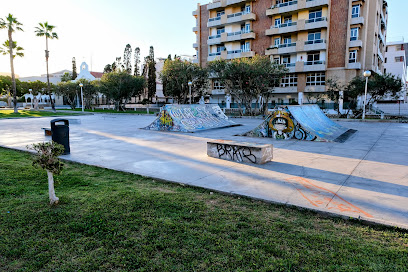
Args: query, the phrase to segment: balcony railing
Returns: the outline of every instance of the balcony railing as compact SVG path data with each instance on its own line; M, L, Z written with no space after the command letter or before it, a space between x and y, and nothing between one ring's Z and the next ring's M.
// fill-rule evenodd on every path
M317 39L315 40L311 40L305 41L305 45L316 44L324 43L326 41L322 39Z
M291 67L295 67L296 65L296 63L284 63L281 65L283 65L287 68Z
M323 21L325 21L328 19L325 17L318 17L320 18L315 18L306 20L305 24L306 23L311 23Z
M296 1L291 1L283 3L281 3L274 5L271 6L271 9L276 8L278 8L287 6L294 5L298 3L298 1L294 0Z
M240 48L239 50L237 50L227 51L227 54L235 54L243 52Z
M289 23L284 23L277 25L271 26L274 28L282 28L286 27L293 26L297 25L297 22L287 22Z
M213 53L209 53L210 58L212 56L220 56L221 54L221 52L217 52Z
M245 12L240 12L232 14L227 15L227 18L231 18L240 16L251 13L252 12L243 11Z
M211 22L219 20L221 20L221 16L217 17L211 18L210 17L208 21Z
M320 60L317 60L313 61L308 61L304 62L304 65L318 65L325 64L325 61Z
M247 31L240 31L228 33L227 34L228 37L238 35L249 33L254 32L251 30Z
M296 43L285 43L277 45L277 48L283 48L296 46Z
M218 35L209 36L208 39L214 39L221 38L221 34L216 34Z

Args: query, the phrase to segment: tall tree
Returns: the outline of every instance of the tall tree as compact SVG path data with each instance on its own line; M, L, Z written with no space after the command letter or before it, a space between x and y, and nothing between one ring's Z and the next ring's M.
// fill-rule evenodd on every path
M208 84L208 77L207 70L200 67L196 64L176 58L177 59L171 60L166 60L163 69L160 74L160 78L163 85L163 91L165 96L170 96L176 98L178 102L183 104L187 103L188 98L189 90L188 82L191 81L193 83L192 88L192 97L198 97L202 95Z
M132 49L130 44L127 44L124 51L123 63L124 67L124 71L130 75L132 74L132 66L131 61Z
M61 77L61 82L66 82L71 81L73 77L71 73L67 72L65 72Z
M108 73L112 72L112 65L108 64L104 67L103 73Z
M16 113L18 112L17 105L17 100L16 83L14 69L14 57L13 50L14 42L11 34L17 30L19 31L23 31L22 27L21 29L22 24L11 14L10 14L4 19L0 18L0 29L7 29L8 33L9 48L10 62L11 71L13 96L14 112Z
M45 55L46 59L47 79L47 90L51 103L52 109L55 113L56 112L55 108L55 104L53 100L51 95L49 77L48 62L49 56L48 43L48 39L58 39L58 36L56 32L53 32L55 26L48 24L48 22L43 22L45 23L39 23L39 27L36 27L35 34L36 32L36 36L43 37L45 36L46 40L46 46Z
M72 59L72 80L75 80L77 77L76 62L76 60L74 56Z
M115 104L115 108L117 111L125 109L126 104L130 98L136 96L140 95L144 87L145 83L145 78L138 76L132 76L124 72L119 72L115 73L108 73L103 75L99 85L100 92L104 94L108 99L113 100Z
M259 101L261 96L264 102L262 110L267 111L267 103L270 98L275 87L277 86L287 70L284 66L272 62L268 56L257 56L250 58L234 59L230 61L222 60L213 61L209 63L208 68L212 74L217 75L219 80L230 94L234 96L242 103L246 110L246 112L252 115L257 113L252 107L253 101Z
M148 81L147 85L148 93L148 98L151 102L153 97L156 93L156 63L154 57L154 50L153 46L150 46L148 68Z
M140 60L140 48L138 47L135 48L134 59L134 75L136 76L140 76L140 70L139 66L141 61Z

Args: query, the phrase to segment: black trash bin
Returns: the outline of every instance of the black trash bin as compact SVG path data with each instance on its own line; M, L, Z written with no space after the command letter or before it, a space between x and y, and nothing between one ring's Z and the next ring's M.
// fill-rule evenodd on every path
M69 154L70 152L69 137L69 121L66 119L55 119L51 120L51 125L52 141L53 141L64 146L65 151L64 151L63 155Z

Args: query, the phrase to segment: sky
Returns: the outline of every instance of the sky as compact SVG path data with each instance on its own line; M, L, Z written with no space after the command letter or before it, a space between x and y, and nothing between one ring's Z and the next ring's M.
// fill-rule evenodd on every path
M46 73L45 56L45 37L35 37L34 31L39 22L46 22L57 27L55 29L60 39L49 41L49 49L50 53L49 66L50 73L66 69L72 70L72 58L76 57L78 73L81 62L86 61L92 71L102 72L105 65L113 63L116 57L123 57L123 52L126 44L130 44L133 50L139 46L141 50L141 59L148 55L150 45L154 47L156 57L166 57L170 54L185 55L194 55L195 51L192 46L196 39L195 35L192 29L195 25L195 19L191 12L197 8L197 3L207 4L210 0L96 0L67 0L63 1L47 0L15 0L11 1L2 1L0 9L0 17L4 18L10 13L20 21L23 25L24 32L15 32L12 37L24 50L25 56L21 58L15 57L15 73L21 77L28 76L38 76ZM388 0L389 10L389 19L387 41L401 40L403 36L408 43L408 28L405 27L408 21L408 0ZM10 72L9 56L0 55L0 72ZM0 30L0 44L8 39L6 30Z

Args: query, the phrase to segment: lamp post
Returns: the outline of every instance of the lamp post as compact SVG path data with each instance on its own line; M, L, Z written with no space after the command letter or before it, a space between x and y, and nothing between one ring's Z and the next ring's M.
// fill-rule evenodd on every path
M366 109L367 97L368 78L371 76L371 71L368 70L363 73L365 74L363 74L366 79L365 87L365 91L363 105L363 111L362 120L366 119L365 118Z
M79 85L81 89L81 98L82 108L82 112L84 112L84 105L83 92L82 87L83 89L83 85L81 82Z
M191 92L192 82L190 81L188 82L189 90L189 104L193 103L192 102L191 96Z
M32 89L29 89L30 96L31 96L33 97L29 97L31 98L31 105L30 107L32 110L33 106L33 98L34 98L32 95Z

